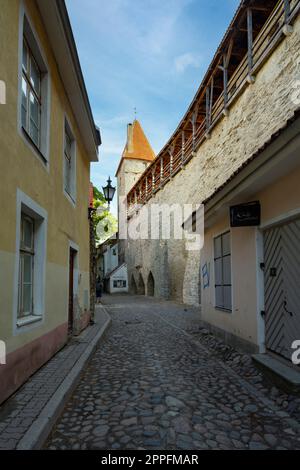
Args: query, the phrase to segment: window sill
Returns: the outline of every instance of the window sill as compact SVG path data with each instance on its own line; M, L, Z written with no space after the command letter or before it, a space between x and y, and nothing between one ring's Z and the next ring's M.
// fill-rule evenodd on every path
M76 201L66 190L65 188L64 190L64 194L66 198L67 198L74 208L76 207Z
M40 315L30 315L25 317L17 319L17 327L22 327L26 325L34 323L42 320L42 316Z
M215 307L216 310L224 313L228 313L230 314L233 312L231 311L233 310L224 308L216 306Z
M23 134L27 141L33 148L38 154L39 156L42 160L45 165L47 165L48 162L44 155L39 148L32 139L24 127L22 125L22 130Z

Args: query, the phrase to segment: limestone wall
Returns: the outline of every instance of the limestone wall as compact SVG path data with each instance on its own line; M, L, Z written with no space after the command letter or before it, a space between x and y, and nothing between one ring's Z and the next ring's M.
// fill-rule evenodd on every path
M247 86L244 92L231 107L229 115L221 119L212 132L211 137L200 146L195 157L149 201L148 205L152 203L200 203L219 186L256 151L266 143L275 132L285 124L288 118L292 116L299 103L292 99L295 84L300 77L300 31L300 18L295 21L293 33L283 40L257 75L255 83ZM129 273L129 283L132 274L140 270L146 280L151 269L156 283L155 295L162 296L168 295L172 298L191 304L199 304L199 286L200 252L186 253L184 241L168 241L166 244L148 240L127 244L126 257Z

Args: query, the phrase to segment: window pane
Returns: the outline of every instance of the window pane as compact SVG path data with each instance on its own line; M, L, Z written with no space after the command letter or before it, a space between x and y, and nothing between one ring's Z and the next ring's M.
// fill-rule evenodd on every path
M231 257L229 256L227 256L223 258L223 284L231 284Z
M33 258L32 260L32 255L24 255L23 260L24 258L23 265L23 282L31 284L32 282L32 264Z
M65 135L65 151L67 154L70 159L71 157L72 153L72 141L66 130Z
M23 314L28 314L32 313L32 285L30 284L24 284L23 287Z
M221 246L221 237L218 237L214 239L214 258L216 258L221 257L222 253Z
M20 256L19 265L19 270L18 289L18 314L20 317L20 315L22 308L22 272L23 260L22 256Z
M231 287L224 287L224 308L230 310L232 309L231 298Z
M66 156L65 155L65 160L64 158L65 164L65 189L70 195L71 187L71 167L70 162Z
M22 79L22 96L21 115L21 122L24 129L28 128L27 127L27 84L25 79L23 77Z
M28 50L25 42L23 42L23 48L22 65L24 70L27 71L28 69Z
M23 222L24 238L23 242L25 247L32 249L33 247L33 223L30 219L24 218L23 217Z
M223 284L222 267L222 258L215 260L215 284L217 285L221 285Z
M38 67L32 57L30 63L31 64L30 77L30 82L38 96L40 95L40 73Z
M37 100L34 96L32 92L30 92L30 117L31 119L35 124L38 129L39 125L39 114L40 108L39 104Z
M30 124L30 135L32 139L33 140L37 147L39 147L39 130L33 121L31 119Z
M215 289L215 294L216 306L222 308L223 308L223 287L221 286L217 286Z
M230 242L230 231L222 236L222 251L223 255L226 255L231 253Z

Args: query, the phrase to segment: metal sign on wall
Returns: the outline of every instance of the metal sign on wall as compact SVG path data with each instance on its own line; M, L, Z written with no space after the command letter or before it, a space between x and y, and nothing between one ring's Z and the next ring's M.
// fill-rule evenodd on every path
M259 201L255 201L253 202L237 205L230 207L230 223L231 227L259 226L261 222L261 207Z

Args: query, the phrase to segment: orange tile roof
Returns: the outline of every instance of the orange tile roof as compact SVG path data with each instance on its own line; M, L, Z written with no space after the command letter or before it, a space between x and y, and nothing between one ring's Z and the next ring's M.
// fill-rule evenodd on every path
M134 120L132 124L130 124L131 128L131 142L127 142L124 148L119 166L117 172L118 173L121 163L125 159L135 159L147 161L152 162L155 158L155 154L138 120Z

